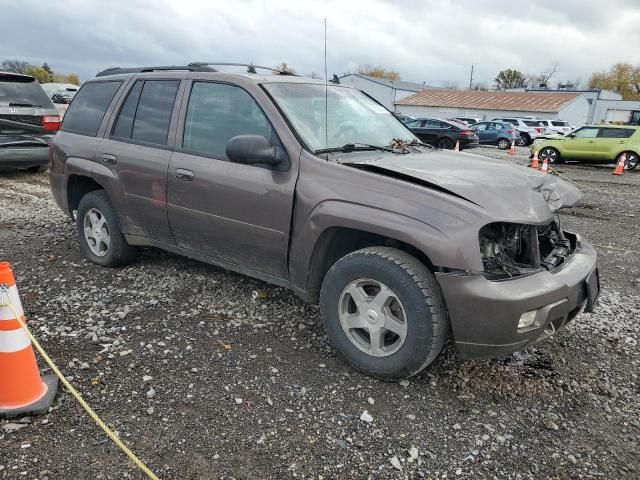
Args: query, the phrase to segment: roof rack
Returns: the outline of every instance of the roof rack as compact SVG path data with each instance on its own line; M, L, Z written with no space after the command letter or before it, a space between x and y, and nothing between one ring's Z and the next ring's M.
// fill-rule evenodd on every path
M206 64L190 64L183 66L160 66L138 67L127 68L115 67L108 68L97 73L95 77L131 73L139 73L159 71L185 71L208 72L213 72L217 71Z
M282 75L299 76L299 75L287 71L281 70L274 68L262 66L251 64L240 63L218 62L193 62L188 64L188 66L196 68L214 66L232 66L247 67L247 73L256 73L256 69L266 70L278 73L278 74Z

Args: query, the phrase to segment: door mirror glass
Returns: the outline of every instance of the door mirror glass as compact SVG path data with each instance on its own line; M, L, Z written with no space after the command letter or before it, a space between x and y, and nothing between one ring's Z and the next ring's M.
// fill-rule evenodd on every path
M260 135L239 135L231 138L228 142L226 148L226 156L232 162L252 165L257 164L261 164L273 166L278 165L283 159L283 151L277 147L271 145L265 137Z

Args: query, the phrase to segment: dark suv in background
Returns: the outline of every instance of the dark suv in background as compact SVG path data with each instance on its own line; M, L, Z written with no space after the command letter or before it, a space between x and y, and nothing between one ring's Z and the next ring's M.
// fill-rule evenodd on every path
M54 105L37 81L31 76L5 72L0 72L0 168L26 168L32 171L45 171L47 164L49 142L60 126L60 118Z
M337 351L355 368L387 380L415 375L436 358L450 332L462 357L500 356L552 335L584 309L591 312L599 289L595 250L579 236L561 229L555 212L580 200L578 189L552 175L467 153L438 150L423 144L384 107L358 89L285 74L257 75L252 65L245 74L204 71L194 66L120 72L117 68L85 83L75 97L52 144L50 182L56 203L75 220L79 243L88 260L104 266L117 266L134 260L138 246L154 246L252 276L291 289L307 302L319 303L325 331Z

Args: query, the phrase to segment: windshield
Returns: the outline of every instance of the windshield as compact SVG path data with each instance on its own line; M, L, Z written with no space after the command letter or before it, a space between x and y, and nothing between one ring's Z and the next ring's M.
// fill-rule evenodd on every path
M30 77L7 75L0 75L0 106L13 106L36 107L54 108L49 98L41 87L34 79Z
M386 109L359 91L349 88L334 86L327 86L327 102L325 106L325 86L316 84L275 83L264 85L285 114L304 143L313 151L343 147L348 144L365 144L381 146L390 146L395 138L408 142L419 140L396 118ZM327 114L327 122L325 122L325 110ZM329 127L327 136L325 126Z

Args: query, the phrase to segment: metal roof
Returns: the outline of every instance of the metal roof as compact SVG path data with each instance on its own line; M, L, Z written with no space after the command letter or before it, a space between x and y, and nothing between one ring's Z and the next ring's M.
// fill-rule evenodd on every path
M557 112L580 96L580 93L537 93L485 91L423 90L415 94L398 100L395 105L471 108L475 109L538 112Z
M402 90L418 92L425 89L437 89L438 87L431 86L420 83L409 82L398 80L391 80L383 78L370 76L362 74L354 73L349 73L339 77L340 79L345 78L350 76L354 76L362 78L378 84L384 85L390 88L394 88L400 90Z

